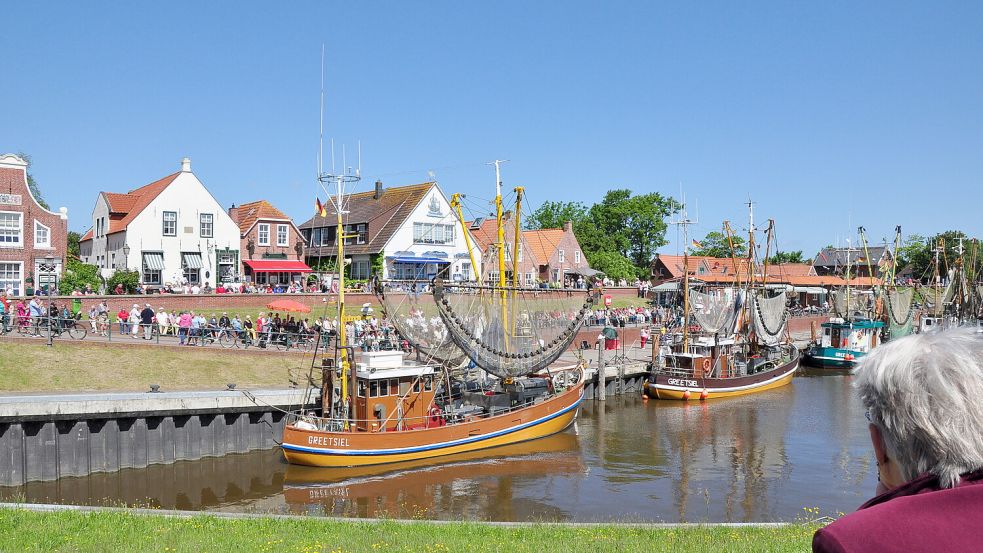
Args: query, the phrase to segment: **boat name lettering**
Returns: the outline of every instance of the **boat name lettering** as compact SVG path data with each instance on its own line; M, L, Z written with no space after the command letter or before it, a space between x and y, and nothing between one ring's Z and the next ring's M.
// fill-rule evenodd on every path
M349 443L346 438L342 438L323 436L309 436L308 439L309 445L316 445L336 447L349 447Z
M669 378L667 381L667 385L688 386L694 387L698 386L698 382L695 380L682 379L674 378Z
M336 488L316 488L309 490L309 499L314 499L334 497L349 497L349 491L348 487L338 487Z

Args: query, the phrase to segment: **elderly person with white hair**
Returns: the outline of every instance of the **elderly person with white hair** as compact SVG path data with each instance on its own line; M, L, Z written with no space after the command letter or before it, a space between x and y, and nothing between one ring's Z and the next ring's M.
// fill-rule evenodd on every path
M813 539L813 552L946 551L983 551L983 416L983 334L971 329L960 330L906 337L874 349L862 362L855 374L855 385L868 414L870 435L879 473L878 495L850 514L818 531Z

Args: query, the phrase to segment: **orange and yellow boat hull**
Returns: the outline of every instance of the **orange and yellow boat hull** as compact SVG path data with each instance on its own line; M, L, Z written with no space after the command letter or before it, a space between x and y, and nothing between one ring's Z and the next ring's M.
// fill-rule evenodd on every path
M777 388L790 383L799 364L799 358L797 355L794 359L769 371L743 377L722 379L718 378L689 378L658 374L643 385L643 393L654 399L696 401L739 396Z
M287 461L294 464L322 467L354 467L411 461L462 453L537 439L562 431L574 422L583 396L583 381L568 390L545 401L496 416L439 427L410 430L379 432L364 432L360 431L334 432L301 429L288 424L284 431L282 449Z

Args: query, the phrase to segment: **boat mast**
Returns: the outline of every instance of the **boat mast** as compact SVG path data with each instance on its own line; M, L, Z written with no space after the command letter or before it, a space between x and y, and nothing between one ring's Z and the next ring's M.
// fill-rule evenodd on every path
M508 325L505 324L507 320L507 301L506 278L505 271L506 267L505 258L505 237L503 219L503 205L501 191L500 165L509 160L494 160L493 163L495 167L496 179L496 196L495 201L496 209L497 231L498 277L498 284L501 301L501 314L504 334L507 338L509 331ZM503 348L508 351L508 340L503 340Z
M689 220L684 197L680 210L679 219L669 223L676 225L682 229L683 233L684 272L683 283L683 309L684 313L683 340L683 353L689 352L689 332L690 320L689 297L689 280L688 249L690 246L688 235L688 227L698 222L690 219Z
M521 233L521 202L525 187L515 187L516 199L515 209L514 242L512 252L513 285L514 289L519 287L519 279L518 264Z
M462 229L462 233L469 256L471 262L472 270L476 276L476 282L480 285L482 281L481 276L474 254L470 238L470 234L463 217L461 199L461 195L457 193L453 193L450 204L455 211L460 225Z

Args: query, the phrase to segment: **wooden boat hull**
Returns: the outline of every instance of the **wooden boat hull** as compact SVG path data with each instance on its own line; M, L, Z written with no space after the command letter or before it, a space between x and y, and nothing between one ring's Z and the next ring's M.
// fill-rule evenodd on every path
M771 370L742 377L722 379L716 378L684 378L656 373L653 378L643 386L644 393L652 399L697 401L739 396L777 388L788 384L792 379L799 364L799 357L795 356L792 360Z
M583 380L568 391L542 402L492 417L440 427L413 430L378 432L333 432L299 429L289 425L285 428L282 449L286 460L293 464L323 467L352 467L404 462L462 453L537 439L560 432L574 422L583 396Z

